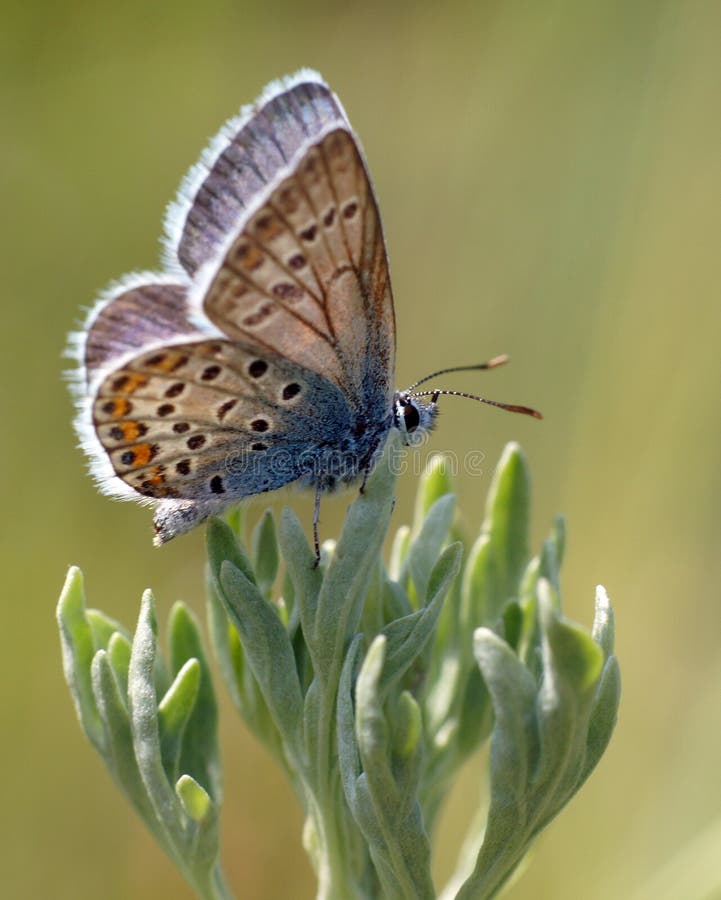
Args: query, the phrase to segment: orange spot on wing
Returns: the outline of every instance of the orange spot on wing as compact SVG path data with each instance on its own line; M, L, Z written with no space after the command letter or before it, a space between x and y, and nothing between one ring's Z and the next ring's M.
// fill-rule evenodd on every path
M119 418L127 414L130 410L131 406L129 401L125 398L116 398L112 400L112 408L109 414L114 418Z
M159 371L166 373L172 372L179 368L187 362L188 358L186 354L178 353L168 353L158 365L154 367Z
M152 445L147 443L137 445L133 448L134 456L132 466L135 468L146 465L156 456L159 449L157 445Z
M143 434L147 429L142 427L138 422L132 421L125 421L119 425L122 432L123 438L124 440L129 442L135 440Z
M173 492L169 485L166 484L165 469L165 465L155 465L147 477L141 475L137 477L143 481L138 489L144 495L158 498L162 497L173 496Z
M150 478L148 479L153 486L157 487L165 483L164 467L160 466L156 466L152 471Z
M119 393L127 394L131 394L140 388L146 385L148 381L148 377L139 373L127 373L116 380L113 386Z

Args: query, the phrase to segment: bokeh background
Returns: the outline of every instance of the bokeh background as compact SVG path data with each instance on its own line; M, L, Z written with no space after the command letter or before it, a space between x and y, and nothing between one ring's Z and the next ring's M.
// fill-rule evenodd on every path
M240 2L5 2L0 35L2 326L2 650L0 654L1 894L15 898L184 898L190 894L112 784L78 728L62 677L53 609L69 563L84 567L90 602L131 625L143 587L154 587L162 620L178 596L202 613L203 540L200 531L153 551L149 512L99 497L87 475L70 426L71 404L61 377L65 335L105 283L129 270L156 267L162 211L211 133L270 80L306 64L320 69L339 93L365 147L381 202L391 258L399 329L399 387L435 368L510 353L514 364L493 374L456 376L448 385L540 407L543 423L448 399L433 448L485 452L484 474L459 479L460 503L470 524L477 525L494 464L506 440L518 439L527 451L534 478L533 536L537 547L556 512L566 513L570 529L563 598L567 615L589 625L596 582L604 582L615 605L624 690L617 733L592 780L538 841L531 865L508 893L509 898L635 897L679 853L702 845L721 812L721 644L720 563L721 207L721 5L711 2L648 0L408 3ZM226 796L223 818L225 867L239 898L313 897L314 880L300 845L301 817L289 788L232 712L221 685ZM439 881L449 872L463 824L475 801L480 762L469 766L442 822L436 864ZM348 501L342 496L323 505L323 534L335 534ZM410 519L415 477L400 482L395 524ZM292 493L286 497L310 526L311 502Z

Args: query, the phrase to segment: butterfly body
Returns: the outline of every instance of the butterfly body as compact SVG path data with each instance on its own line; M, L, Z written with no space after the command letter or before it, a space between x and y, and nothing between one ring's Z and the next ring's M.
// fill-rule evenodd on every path
M395 330L392 296L379 213L361 150L339 101L316 73L305 71L269 86L257 103L226 124L185 179L166 219L165 272L128 276L103 296L74 340L74 354L80 362L75 384L79 410L76 426L101 489L119 498L140 500L155 507L156 543L164 542L238 500L296 482L320 492L364 477L393 425Z
M120 499L134 499L155 507L156 543L163 543L239 500L295 482L316 490L316 550L318 505L321 492L365 478L392 428L398 428L407 444L434 425L437 391L430 400L394 389L395 321L388 265L378 207L360 146L338 99L316 73L306 70L269 86L257 102L225 125L186 177L166 219L164 272L128 275L103 295L70 345L79 365L74 377L78 414L75 425L101 490Z

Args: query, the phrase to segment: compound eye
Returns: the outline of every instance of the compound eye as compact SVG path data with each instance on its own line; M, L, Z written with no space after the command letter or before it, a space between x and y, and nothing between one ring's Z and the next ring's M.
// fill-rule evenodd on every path
M416 406L411 402L410 402L403 406L403 417L405 428L407 433L413 433L418 427L420 423L420 415Z

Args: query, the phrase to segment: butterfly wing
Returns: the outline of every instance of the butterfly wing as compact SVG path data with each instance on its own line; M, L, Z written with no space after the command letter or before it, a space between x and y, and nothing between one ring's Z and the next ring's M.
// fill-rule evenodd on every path
M130 276L105 295L91 312L82 332L70 337L74 347L73 354L79 362L83 392L91 391L93 385L106 369L125 356L132 355L140 346L196 336L202 333L198 326L190 322L187 297L188 287L175 279L150 273Z
M359 145L339 102L318 76L305 72L296 80L274 86L250 116L235 131L231 122L221 134L227 143L214 160L205 155L183 191L195 194L186 209L177 204L171 216L176 233L178 258L197 278L190 303L228 336L271 350L304 367L317 371L340 387L353 405L376 416L378 409L391 406L395 350L394 310L383 235L376 201Z
M155 515L159 542L165 541L240 498L277 488L299 479L313 480L313 466L319 463L319 448L337 446L339 433L349 433L352 414L340 390L316 374L268 353L259 358L257 348L226 340L206 339L151 347L109 372L100 383L92 405L92 426L118 482L160 507Z
M133 276L102 300L73 349L80 362L80 414L76 424L100 487L111 495L153 503L159 543L172 537L237 499L299 480L327 486L363 471L389 427L395 347L394 313L384 244L376 202L358 144L337 99L313 72L268 88L258 105L227 125L187 178L179 199L171 209L166 229L176 255L163 275Z
M316 72L305 69L295 75L270 83L255 103L243 108L239 115L226 122L182 181L177 198L169 205L165 223L165 242L168 266L172 269L179 265L192 277L202 265L215 258L229 234L237 232L237 225L248 208L254 208L259 194L276 179L279 171L288 165L311 134L333 125L345 123L346 117L339 102Z

